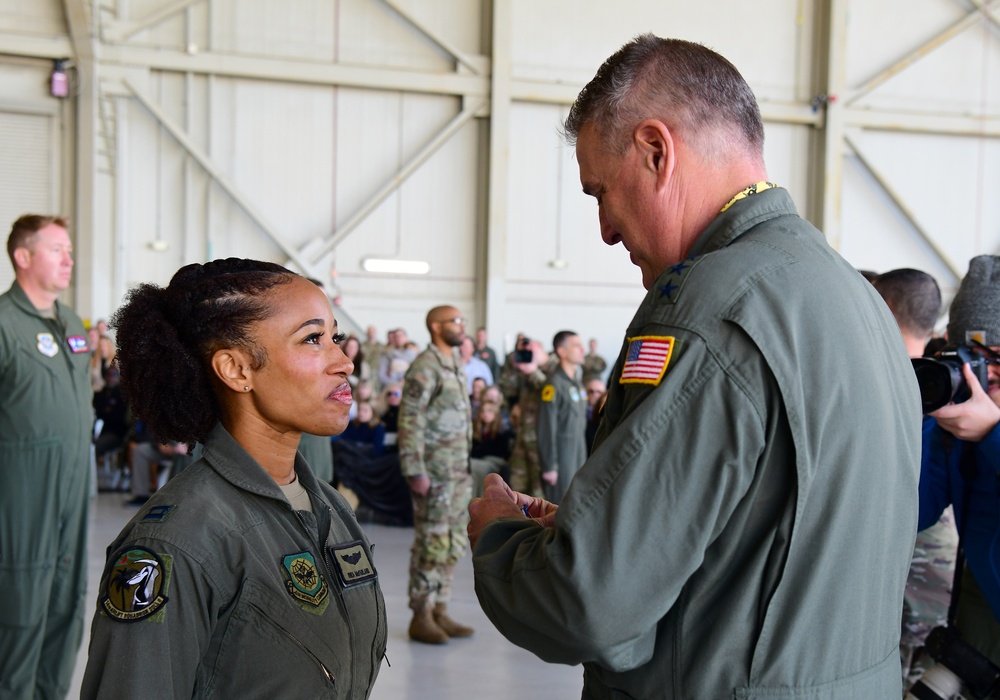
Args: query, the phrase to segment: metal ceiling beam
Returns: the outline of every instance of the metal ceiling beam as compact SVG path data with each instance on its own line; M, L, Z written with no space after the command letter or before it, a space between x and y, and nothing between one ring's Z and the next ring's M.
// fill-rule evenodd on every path
M75 103L76 110L75 149L75 176L73 180L74 224L80 268L88 272L77 276L78 297L75 303L87 314L89 309L102 308L106 290L99 290L97 281L110 275L111 260L107 254L111 242L110 233L97 225L97 196L98 156L97 149L99 128L98 109L100 99L97 81L99 55L90 8L84 0L64 0L63 4L70 38L73 45L72 57L79 80Z
M814 191L818 196L816 203L818 207L812 218L834 248L839 250L841 235L841 223L844 131L846 119L846 104L841 99L830 99L823 104L824 120L817 136L817 145L821 153L813 170L816 181ZM843 94L846 82L845 67L846 63L847 21L850 0L829 0L826 4L826 13L820 17L827 30L825 40L825 54L816 58L824 68L816 93L825 96L837 96Z
M467 123L481 114L481 110L485 105L485 99L467 106L452 119L364 203L347 221L328 236L322 239L313 239L303 246L303 250L309 249L310 261L315 265L358 227L383 201L403 184L429 158ZM317 240L321 241L319 247L314 249Z
M512 3L503 0L492 3L492 54L491 101L487 153L484 164L487 186L485 220L484 287L479 292L485 295L481 306L485 309L479 324L489 327L503 317L504 308L508 301L507 276L507 245L510 238L510 150L512 121L513 83L512 77L513 61L512 51L513 17Z
M471 56L459 49L400 6L393 0L381 0L389 9L441 48L459 63L464 65L476 75L488 75L490 71L488 62L484 56Z
M851 137L845 134L844 141L850 147L860 164L866 169L896 206L900 212L908 221L920 238L929 246L940 261L953 275L956 281L960 281L963 275L960 269L946 252L935 242L934 238L921 224L915 214L881 171L871 161L864 152Z
M173 0L162 5L145 16L135 20L110 20L105 23L103 36L106 41L125 41L139 32L154 26L194 4L205 1L206 0Z
M229 179L207 154L193 141L186 131L171 120L150 97L132 83L126 79L124 85L136 100L153 116L156 121L174 137L177 141L201 166L244 212L285 254L293 262L304 272L312 273L312 266L307 263L294 248L288 245L280 233L239 189Z
M963 32L981 19L984 15L989 16L989 10L996 6L1000 0L990 0L990 2L978 9L971 12L916 48L893 64L874 76L857 88L852 89L843 94L843 98L850 105L869 93L892 77L904 70Z
M0 32L0 55L6 55L32 58L55 59L67 58L74 53L73 44L69 36L45 37L18 35Z
M848 125L875 130L946 135L1000 137L1000 117L983 115L984 116L895 111L882 109L874 110L851 108L845 111L845 120Z
M489 90L489 77L453 73L395 69L382 67L340 64L210 53L188 53L122 45L106 45L103 51L105 64L117 64L124 68L132 67L259 80L323 85L394 91L406 93L426 93L474 97L487 97Z

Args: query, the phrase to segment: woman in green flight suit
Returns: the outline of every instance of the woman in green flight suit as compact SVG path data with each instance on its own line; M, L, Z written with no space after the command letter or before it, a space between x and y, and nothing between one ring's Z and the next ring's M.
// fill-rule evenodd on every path
M333 488L317 479L297 450L301 433L336 435L346 427L352 396L347 379L354 367L340 349L340 335L327 297L315 284L275 264L229 259L182 267L165 289L147 283L133 290L115 317L122 385L134 413L149 425L159 439L203 444L203 457L153 496L110 546L93 624L90 652L81 698L301 697L364 698L370 694L386 645L385 607L369 543L348 505Z

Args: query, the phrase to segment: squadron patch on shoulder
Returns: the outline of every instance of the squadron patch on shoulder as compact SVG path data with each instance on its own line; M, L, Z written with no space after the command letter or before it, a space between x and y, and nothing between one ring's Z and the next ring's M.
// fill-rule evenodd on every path
M83 336L71 336L67 338L67 343L72 353L77 354L88 352L92 349L88 347L87 339Z
M325 602L329 592L329 587L319 571L313 554L306 551L300 553L284 556L282 562L284 570L288 577L285 582L289 593L297 600L316 608Z
M335 567L343 585L347 587L355 585L377 577L377 573L369 557L363 542L357 541L348 544L330 547L330 553L335 563Z
M39 352L47 357L54 357L59 351L59 347L56 343L52 334L50 333L38 333L36 336L37 344L37 348Z
M101 603L103 610L112 618L122 622L134 622L150 618L162 610L168 599L165 594L169 575L170 558L167 554L162 556L142 547L133 547L122 553L114 563L107 577L106 587ZM162 621L162 615L151 621L158 622Z
M419 400L423 393L423 388L417 381L409 381L404 383L404 396L409 399L414 400Z
M703 256L692 256L685 260L667 268L668 273L663 279L663 283L658 285L659 301L665 300L673 305L678 299L683 285L692 268L700 261Z
M647 384L656 386L660 383L669 364L676 338L668 336L636 336L628 339L629 345L619 382L623 384Z
M546 402L550 402L554 399L556 391L555 386L551 384L546 384L543 388L541 392L541 401Z

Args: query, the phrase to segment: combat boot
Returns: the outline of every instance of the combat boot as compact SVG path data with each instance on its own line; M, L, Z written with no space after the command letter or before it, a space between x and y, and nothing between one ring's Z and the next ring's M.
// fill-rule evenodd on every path
M435 621L431 607L425 607L415 611L409 627L408 633L410 638L415 641L430 644L446 644L449 638L448 634Z
M439 603L434 606L433 613L433 619L437 626L445 632L450 637L468 637L474 635L474 629L470 627L460 624L448 616L446 609L446 604Z

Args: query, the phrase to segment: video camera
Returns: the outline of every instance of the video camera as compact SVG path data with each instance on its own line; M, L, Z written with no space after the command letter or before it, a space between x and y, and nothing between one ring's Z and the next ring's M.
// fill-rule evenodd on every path
M925 414L930 413L950 403L961 403L971 398L971 391L964 378L962 367L964 363L968 363L985 391L988 387L988 374L987 370L990 360L978 354L969 345L947 345L931 357L915 358L911 360L920 391L922 407Z
M975 698L987 698L998 686L1000 679L1000 669L988 659L962 640L958 630L950 627L936 627L929 633L924 647L937 664L925 672L921 678L910 688L904 700L947 700L958 696L963 684Z

